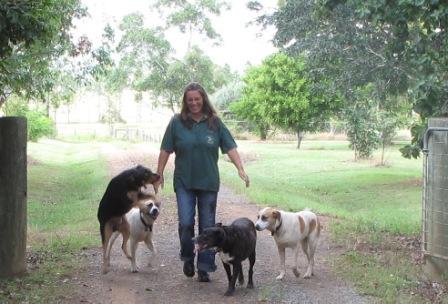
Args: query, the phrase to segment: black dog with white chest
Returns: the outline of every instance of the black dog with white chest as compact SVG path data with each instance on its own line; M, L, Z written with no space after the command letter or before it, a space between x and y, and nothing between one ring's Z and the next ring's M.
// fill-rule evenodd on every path
M100 202L97 215L100 226L100 231L103 249L103 274L108 271L109 262L107 256L107 249L112 233L118 230L123 234L123 244L122 248L127 257L131 258L125 245L130 234L130 228L127 222L125 215L133 207L138 207L142 200L155 199L155 196L149 193L144 193L141 188L154 183L159 180L160 176L144 166L139 165L135 167L124 171L116 176L110 181Z
M195 239L195 246L197 251L212 249L216 250L219 254L227 274L229 284L228 289L224 295L229 296L233 294L235 290L235 286L237 278L241 286L244 282L244 277L242 269L242 261L249 259L250 266L249 267L247 288L253 288L253 268L256 258L256 230L253 222L247 218L238 218L231 225L226 226L219 223L212 227L204 229L202 233ZM230 265L233 265L233 274L231 271Z

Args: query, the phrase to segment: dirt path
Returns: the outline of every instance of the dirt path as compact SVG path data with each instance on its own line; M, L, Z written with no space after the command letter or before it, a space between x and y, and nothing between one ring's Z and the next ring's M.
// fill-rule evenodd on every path
M70 303L234 303L364 303L366 300L332 274L326 265L326 261L331 253L328 243L328 231L324 229L316 255L315 276L308 280L297 278L289 271L282 282L274 280L279 271L277 250L273 240L269 233L258 233L257 248L257 259L254 269L254 279L255 289L251 290L238 286L235 295L229 298L222 297L228 285L225 273L218 257L216 259L218 270L211 274L212 283L200 283L194 278L186 278L182 272L182 263L179 259L179 246L177 232L177 216L174 198L163 197L162 211L154 227L154 241L158 254L152 268L146 267L149 251L141 244L138 249L137 263L140 269L138 273L130 273L130 262L124 257L119 246L120 241L115 243L111 259L111 271L105 275L100 274L101 252L100 247L86 250L82 253L88 262L79 274L73 278L76 295L66 301ZM255 221L258 208L243 197L234 193L227 187L223 185L219 193L217 220L227 224L237 217L245 216ZM156 151L148 151L139 153L118 151L110 147L105 147L110 166L111 176L137 163L146 164L152 168L156 167ZM292 252L287 250L287 269L293 266ZM305 269L305 257L301 256L302 273ZM247 277L248 261L242 266ZM328 219L322 218L325 226Z

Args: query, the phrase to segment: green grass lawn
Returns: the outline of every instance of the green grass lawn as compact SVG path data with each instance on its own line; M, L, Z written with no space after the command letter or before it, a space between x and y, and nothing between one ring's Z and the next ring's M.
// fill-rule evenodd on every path
M251 187L246 191L238 179L232 164L223 162L221 173L224 181L243 191L254 201L261 205L272 205L288 210L298 210L308 207L322 214L352 219L354 223L353 229L360 232L383 231L406 234L415 234L420 230L421 207L421 160L408 160L401 157L396 146L387 150L387 166L377 166L375 160L354 161L353 152L347 148L348 142L304 141L302 149L297 150L294 143L282 144L239 142L241 154L255 155L256 160L245 164L246 170L251 179Z
M33 261L29 266L29 271L28 275L12 280L6 280L0 281L0 303L53 303L61 301L61 296L72 287L64 283L64 279L79 267L79 253L81 248L99 245L98 225L96 219L96 213L99 201L108 181L108 175L105 164L95 144L81 143L71 143L59 141L43 141L39 143L28 143L28 153L34 162L28 169L28 238L27 242L28 260Z
M95 145L78 143L66 143L58 141L48 141L40 143L29 144L28 152L38 163L30 167L28 173L28 186L29 190L28 203L28 232L32 244L34 238L54 234L49 240L41 241L33 246L41 246L55 238L63 240L75 248L80 244L86 245L97 244L97 231L96 212L98 207L99 199L103 193L108 181L108 174L105 163L100 156L99 151ZM91 236L94 231L95 237Z
M414 239L420 237L421 221L421 193L422 159L412 160L402 158L397 145L386 149L386 166L378 166L380 157L379 153L371 160L354 161L354 152L348 149L348 141L304 141L300 150L296 149L296 143L266 143L241 141L238 148L244 159L250 159L244 166L251 180L251 188L245 189L232 164L221 160L221 175L223 181L247 196L261 207L267 205L286 210L299 210L308 207L320 214L330 215L333 219L329 226L333 240L345 252L329 260L335 271L353 283L361 294L374 296L377 301L388 303L429 303L428 295L422 296L426 292L434 294L432 290L419 291L420 282L426 280L421 272L421 267L412 260L412 256L419 253L419 246L409 249L396 239ZM438 296L440 301L448 301L447 293Z

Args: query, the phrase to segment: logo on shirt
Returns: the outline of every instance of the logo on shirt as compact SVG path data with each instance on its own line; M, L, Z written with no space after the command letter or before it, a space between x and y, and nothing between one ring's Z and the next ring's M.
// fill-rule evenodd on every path
M208 144L213 145L214 143L214 138L212 136L208 135L207 137L206 135L206 141Z

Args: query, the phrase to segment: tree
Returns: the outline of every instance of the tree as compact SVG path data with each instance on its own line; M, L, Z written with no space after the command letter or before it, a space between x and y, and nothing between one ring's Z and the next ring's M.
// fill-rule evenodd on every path
M403 95L409 99L414 111L420 115L424 126L427 117L434 115L441 116L448 116L448 98L447 72L448 54L447 49L448 3L440 1L422 0L385 1L327 0L302 0L298 1L286 1L275 14L260 17L260 21L277 26L275 40L278 46L282 46L292 53L302 53L306 51L310 56L309 63L315 66L316 74L330 75L335 88L340 88L349 102L355 102L351 94L358 89L370 84L375 88L372 92L379 101L389 101L398 100L394 96ZM405 156L418 156L419 147L414 144L420 143L421 134L415 134L411 145L402 150ZM413 130L425 130L421 126Z
M354 1L324 0L325 6L331 10L343 3L347 3L353 6L356 14L359 19L368 21L377 26L386 28L393 34L393 38L388 45L386 50L397 58L397 66L404 66L407 75L409 96L412 102L414 111L420 115L421 121L414 125L411 130L413 135L412 143L400 150L405 157L419 157L423 133L426 128L427 117L436 116L448 117L448 50L448 2L426 0L418 1L407 0L399 1L387 1L380 4L376 1Z
M85 10L81 5L79 0L17 1L8 0L0 2L0 108L10 94L21 94L28 97L41 96L48 90L47 82L42 81L46 76L52 60L71 48L69 31L72 25L72 19L85 15Z
M389 41L393 39L392 35L387 29L373 26L367 21L359 20L350 5L340 5L329 13L325 11L319 1L309 0L300 0L298 1L288 1L271 15L264 15L257 19L265 25L274 25L277 29L274 39L274 44L279 47L284 48L287 53L293 56L305 55L315 89L320 88L324 91L343 95L347 101L352 102L356 88L361 88L369 84L373 84L371 92L377 96L384 96L386 92L400 94L406 90L406 78L404 73L393 64L398 60L391 54L385 54L385 50ZM320 85L321 79L325 79L325 86Z
M201 83L209 94L236 77L228 66L221 67L217 65L197 47L192 47L181 60L173 57L172 47L160 28L149 28L144 25L143 15L135 13L124 17L118 29L122 32L121 38L115 48L114 35L112 28L106 28L105 39L102 46L97 50L93 52L97 62L94 73L101 75L101 79L105 89L110 93L118 93L126 87L136 90L136 99L141 98L143 92L149 92L157 103L170 108L173 112L177 110L184 87L188 82L197 81Z
M238 73L236 72L231 70L231 67L227 64L223 65L225 66L216 65L214 66L213 79L213 86L216 88L221 88L228 85L233 82L235 83L239 83L240 77Z
M247 120L254 125L257 134L261 140L266 140L268 132L270 128L270 124L265 115L263 105L254 99L246 98L244 96L251 96L252 92L250 87L244 87L243 90L243 97L238 101L230 104L230 110L237 115L237 116ZM250 73L250 71L247 72Z
M212 61L209 57L204 54L199 48L193 47L184 57L181 61L174 59L169 65L166 71L162 73L155 73L142 82L144 88L151 91L154 95L159 97L163 102L163 104L171 108L174 113L179 106L184 88L188 82L195 81L201 83L209 94L213 94L216 90L217 86L221 86L230 78L223 78L221 73L216 73L216 71L222 71Z
M396 112L386 111L379 111L378 116L378 127L380 135L381 159L380 164L384 166L385 164L385 148L390 145L398 127L403 125L403 116Z
M50 107L57 108L62 104L68 104L72 102L77 92L91 82L91 77L90 73L92 68L90 60L91 56L91 43L87 37L84 36L79 38L79 40L75 48L71 48L69 53L62 54L60 57L53 59L50 63L46 73L41 80L45 85L45 91L40 94L41 100L46 106L46 114L48 118L50 114Z
M213 27L210 19L210 15L220 15L222 9L227 9L230 7L227 1L213 0L182 0L178 1L168 0L157 0L154 6L161 12L168 12L167 17L167 28L172 27L177 27L183 33L188 33L189 37L187 51L188 53L191 49L192 45L192 37L194 30L200 34L205 34L205 36L212 40L220 40L220 36Z
M214 102L216 106L219 110L224 111L230 110L229 108L231 103L235 102L241 99L243 84L239 79L232 81L226 85L222 86L219 90L215 92L214 97Z
M127 79L126 83L132 88L141 91L146 87L145 80L156 74L165 74L168 68L172 49L170 44L164 36L160 28L148 28L144 26L144 16L139 13L136 13L125 16L120 24L119 28L123 33L122 37L118 45L116 50L120 56L120 60L118 68L125 74Z
M124 122L120 115L119 107L116 105L115 96L123 91L124 88L128 85L127 80L129 75L126 71L118 66L117 62L113 59L116 55L115 38L115 33L113 29L110 25L106 25L103 31L101 46L96 49L91 53L96 62L93 66L91 72L94 77L94 82L91 83L98 92L107 97L107 111L101 118L101 120L108 123L110 128L114 122Z
M312 94L310 83L303 57L295 58L290 57L283 53L279 53L270 56L264 60L261 66L250 69L243 79L245 85L241 102L250 109L245 109L241 106L235 106L234 110L242 116L251 117L259 120L254 122L262 127L268 125L276 126L286 130L292 130L296 132L298 141L297 147L300 148L303 132L312 131L334 111L338 108L339 104L337 99L328 98L321 94Z
M11 96L4 107L5 114L8 116L21 116L26 117L27 121L27 140L36 142L39 138L47 136L53 136L55 133L55 128L54 123L43 111L34 109L35 110L31 110L29 104L24 100L16 96Z
M378 130L378 124L376 108L377 104L374 100L370 99L366 93L366 90L360 90L359 95L356 102L344 107L343 112L343 116L347 123L346 128L347 136L350 142L350 148L354 149L355 156L355 160L369 158L372 156L373 152L380 145L380 134Z

